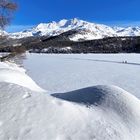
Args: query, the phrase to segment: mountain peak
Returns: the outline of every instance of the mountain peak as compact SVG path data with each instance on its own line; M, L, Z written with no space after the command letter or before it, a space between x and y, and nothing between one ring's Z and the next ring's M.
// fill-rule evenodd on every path
M21 32L10 34L10 37L15 38L20 38L32 36L38 35L36 36L55 36L68 31L72 30L76 30L78 32L69 37L71 38L70 39L75 41L82 40L101 39L101 38L117 36L140 36L140 28L138 27L129 27L125 28L117 27L111 27L101 24L97 24L90 22L85 21L77 18L73 18L73 19L66 20L68 19L63 19L57 22L54 21L49 23L41 23L37 26L32 29L28 30L25 32Z
M81 20L80 20L77 18L73 18L72 20L71 18L71 23L76 24L79 22L83 21Z

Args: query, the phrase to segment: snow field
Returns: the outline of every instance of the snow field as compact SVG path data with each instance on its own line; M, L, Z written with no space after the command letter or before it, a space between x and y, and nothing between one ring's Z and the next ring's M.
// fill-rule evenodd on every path
M25 74L25 69L20 68L16 65L11 63L0 63L0 140L86 140L136 140L140 140L140 103L139 99L130 93L120 88L120 87L111 85L111 79L114 74L119 74L114 77L119 77L124 71L129 70L130 77L134 76L135 80L139 81L139 76L136 75L139 69L139 55L125 55L120 54L116 56L110 55L62 55L29 55L28 53L27 58L23 64L27 70ZM36 84L26 73L27 73L41 85L42 84L48 91L45 91ZM130 86L130 80L126 72L126 75L122 75L127 79L126 85ZM121 59L126 60L127 57L128 64L120 63ZM103 80L106 80L106 85L97 85L98 82L103 83ZM110 76L107 80L106 71L109 71L107 76ZM43 68L37 69L39 64ZM98 73L97 78L94 77L97 71ZM89 79L93 80L96 86L92 83ZM138 91L135 95L139 96ZM50 89L46 86L50 86L51 91ZM73 90L73 88L77 89L79 90ZM90 84L93 86L88 87ZM33 77L35 73L36 77ZM70 85L68 83L70 79ZM43 83L39 82L43 80ZM50 84L48 85L48 80ZM124 86L121 82L122 86Z

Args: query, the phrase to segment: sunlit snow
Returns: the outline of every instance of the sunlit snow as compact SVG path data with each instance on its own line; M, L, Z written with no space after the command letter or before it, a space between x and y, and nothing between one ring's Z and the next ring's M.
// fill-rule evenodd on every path
M140 68L139 61L140 63L140 55L132 54L120 54L116 55L110 54L82 55L84 54L74 55L43 55L27 54L27 58L23 60L23 65L26 71L14 64L10 63L4 63L0 62L0 140L104 140L140 140L140 102L138 98L139 97L139 77L138 72ZM42 88L47 89L45 92ZM127 64L123 62L127 60ZM41 89L36 83L42 87ZM32 77L31 79L28 75Z

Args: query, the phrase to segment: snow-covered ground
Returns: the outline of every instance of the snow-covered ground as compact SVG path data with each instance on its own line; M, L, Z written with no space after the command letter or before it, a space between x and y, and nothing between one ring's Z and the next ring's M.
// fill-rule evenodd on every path
M140 64L139 66L140 58L139 60L140 55L132 54L118 54L116 55L112 54L106 55L108 54L70 55L51 55L27 54L27 59L23 60L23 64L27 71L17 65L10 63L4 63L0 62L0 140L140 140L140 100L136 98L140 97L138 92L139 74ZM48 91L43 91L42 87ZM32 78L29 77L26 73L28 73ZM127 60L127 64L123 62ZM39 87L36 83L38 83L41 87ZM134 94L138 97L136 97L131 94ZM112 84L117 85L117 86L110 85ZM36 82L32 81L33 78ZM126 91L122 89L128 89Z
M68 54L70 55L58 54L59 55L51 54L48 55L44 54L27 54L26 59L22 62L26 70L27 68L27 73L42 87L47 90L53 92L64 92L82 88L90 86L101 85L115 85L120 87L130 92L139 98L140 98L140 84L139 86L140 80L140 55L138 54ZM127 64L122 62L127 61Z

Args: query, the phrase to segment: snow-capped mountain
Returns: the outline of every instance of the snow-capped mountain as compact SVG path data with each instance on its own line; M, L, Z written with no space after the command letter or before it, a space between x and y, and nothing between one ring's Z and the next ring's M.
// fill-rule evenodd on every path
M9 34L7 32L0 29L0 36L7 36Z
M74 18L75 19L68 20L64 19L57 22L54 21L50 23L41 23L35 27L31 29L20 32L15 33L11 33L9 34L11 38L22 38L34 36L55 36L70 30L76 30L77 32L69 37L69 39L74 41L83 40L102 39L100 38L119 36L139 36L140 34L140 27L130 27L126 28L116 27L110 27L102 24L98 24L85 21Z
M114 29L117 35L120 36L140 36L140 27L130 27L124 28L118 27L114 27Z

